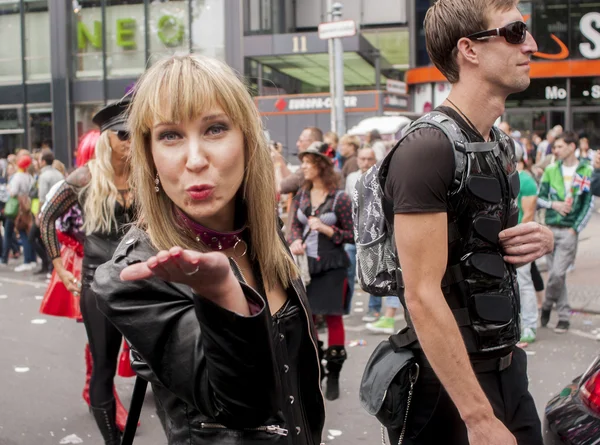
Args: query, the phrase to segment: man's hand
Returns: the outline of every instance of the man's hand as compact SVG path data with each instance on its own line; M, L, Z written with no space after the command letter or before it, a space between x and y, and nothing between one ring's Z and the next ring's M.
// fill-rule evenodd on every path
M600 169L600 151L596 151L595 155L594 156L593 168L596 169Z
M470 445L517 445L517 441L511 432L504 426L500 420L492 416L489 420L480 421L474 424L467 423L468 439Z
M552 204L552 209L558 212L563 217L570 213L572 209L572 204L568 202L558 201L553 201Z
M512 228L502 231L499 235L499 241L505 253L504 260L509 263L517 265L521 265L529 263L553 251L554 247L554 238L552 232L547 228L535 222L531 222L524 224L520 224Z

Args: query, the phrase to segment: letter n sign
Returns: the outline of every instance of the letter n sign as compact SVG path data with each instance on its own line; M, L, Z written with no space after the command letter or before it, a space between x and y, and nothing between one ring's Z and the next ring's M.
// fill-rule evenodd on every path
M94 31L92 35L84 23L80 21L77 24L77 30L78 50L85 50L86 46L86 42L89 42L93 47L97 49L101 49L102 45L102 26L100 21L94 21Z

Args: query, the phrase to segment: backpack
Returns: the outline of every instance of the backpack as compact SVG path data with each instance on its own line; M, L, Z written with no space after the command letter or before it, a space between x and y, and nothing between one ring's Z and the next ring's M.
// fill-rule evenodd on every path
M397 295L399 288L403 287L401 280L401 270L395 247L393 217L393 210L383 194L390 161L394 153L408 135L420 128L433 127L443 132L450 141L454 149L455 165L455 174L450 193L459 189L467 166L467 159L465 145L469 141L452 118L438 111L432 111L412 123L392 150L387 154L385 158L372 167L359 178L352 196L352 205L353 225L356 250L357 278L362 289L373 296L386 296Z

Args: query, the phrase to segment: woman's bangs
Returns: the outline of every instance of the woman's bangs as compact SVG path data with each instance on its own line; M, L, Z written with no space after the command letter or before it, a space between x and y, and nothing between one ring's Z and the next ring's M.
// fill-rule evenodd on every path
M197 67L190 63L173 63L164 70L153 73L156 79L146 78L137 94L143 99L138 104L137 109L141 115L138 121L144 129L144 133L149 133L156 123L175 123L191 121L212 110L216 107L220 107L233 122L240 122L240 111L235 102L230 107L231 102L226 98L234 96L226 82L220 81L213 72L205 72Z

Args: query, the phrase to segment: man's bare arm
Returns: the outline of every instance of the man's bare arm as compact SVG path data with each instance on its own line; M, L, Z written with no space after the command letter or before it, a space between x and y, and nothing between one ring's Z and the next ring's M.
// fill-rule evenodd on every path
M480 386L472 369L465 345L454 317L442 293L441 282L447 266L447 213L429 214L396 214L395 219L395 238L405 286L405 297L408 310L421 346L434 371L456 406L467 426L483 421L496 421L491 405Z
M522 198L521 203L521 207L523 211L523 214L522 218L521 223L525 223L529 222L534 221L535 213L537 205L537 196L527 196Z

